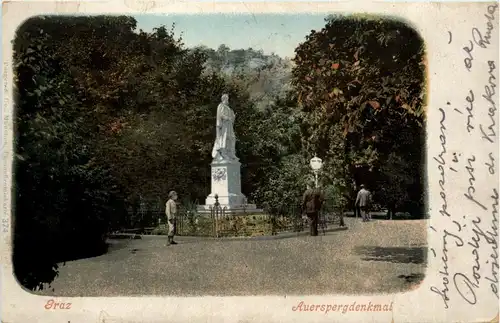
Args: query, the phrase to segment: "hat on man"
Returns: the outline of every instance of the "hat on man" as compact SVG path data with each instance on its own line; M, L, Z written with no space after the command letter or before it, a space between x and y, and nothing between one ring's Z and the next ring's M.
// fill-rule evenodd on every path
M168 195L169 198L171 198L176 195L178 194L174 191L170 191Z

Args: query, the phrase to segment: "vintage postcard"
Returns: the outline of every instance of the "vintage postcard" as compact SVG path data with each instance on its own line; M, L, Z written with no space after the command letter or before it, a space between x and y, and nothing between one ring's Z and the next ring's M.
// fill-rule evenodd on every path
M55 2L15 1L2 3L2 105L1 322L499 322L498 210L499 170L498 112L499 18L498 3L280 2L169 2L101 1Z

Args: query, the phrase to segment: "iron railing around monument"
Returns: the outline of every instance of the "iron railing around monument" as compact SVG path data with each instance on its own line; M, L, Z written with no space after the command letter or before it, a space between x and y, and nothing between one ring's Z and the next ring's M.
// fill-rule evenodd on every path
M244 207L237 215L219 204L217 197L217 203L205 211L197 209L197 203L180 203L178 207L177 226L177 235L188 236L216 237L273 235L283 232L301 232L309 229L308 219L302 217L299 203L291 205L287 204L275 206L263 205L263 211L255 213L250 208L247 212ZM141 198L140 203L135 211L131 209L129 213L129 223L118 231L123 233L148 234L167 234L168 230L165 212L165 203L158 199L145 199ZM341 209L325 204L320 212L319 223L319 232L343 224L343 213Z
M266 212L269 216L271 220L273 234L286 231L291 232L301 232L309 229L310 225L310 221L302 212L300 205L293 205L288 207L286 206L276 209L277 208L270 209ZM344 211L340 208L334 208L325 206L319 211L318 226L318 230L324 232L328 229L336 226L343 227L345 226L344 217Z
M246 210L244 205L240 208L238 213L236 214L224 206L221 206L216 195L216 202L206 210L188 209L181 208L177 220L177 234L188 236L205 236L218 238L232 236L242 236L263 235L268 234L271 230L271 224L269 218L266 214L252 214L251 210Z
M177 220L177 234L183 236L202 236L218 238L236 236L252 236L275 235L281 232L301 232L309 229L309 223L308 219L302 216L300 206L296 205L284 206L271 208L264 206L264 212L261 212L252 214L250 209L248 212L244 209L237 213L233 213L225 207L221 206L217 197L215 204L205 211L200 211L193 208L179 208L179 214ZM319 215L319 219L318 228L320 232L324 232L329 228L337 226L344 226L343 213L342 209L327 207L323 207Z
M207 214L199 214L196 209L179 206L176 227L176 235L185 236L200 236L213 237L213 221L211 216L211 211Z

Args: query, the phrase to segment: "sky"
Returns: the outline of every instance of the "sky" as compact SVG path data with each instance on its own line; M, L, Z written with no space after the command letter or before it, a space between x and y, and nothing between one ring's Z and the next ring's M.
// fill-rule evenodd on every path
M274 53L282 57L293 57L295 49L299 43L303 42L311 30L318 30L325 26L325 14L313 15L309 14L298 15L268 14L229 14L163 15L135 15L134 17L137 21L137 28L149 32L154 28L165 24L169 28L175 22L175 34L178 35L182 32L183 41L187 47L203 45L216 50L221 44L225 44L231 49L245 49L252 48L256 50L262 49L266 55Z

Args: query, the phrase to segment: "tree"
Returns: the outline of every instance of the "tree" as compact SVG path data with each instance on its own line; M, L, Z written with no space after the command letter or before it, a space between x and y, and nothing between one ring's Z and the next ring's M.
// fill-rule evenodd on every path
M112 223L111 211L119 215L121 204L115 197L117 187L113 178L109 176L109 169L102 167L92 159L98 137L93 113L82 102L78 88L69 70L63 67L64 62L58 54L61 45L53 34L69 32L65 27L56 32L62 20L72 21L67 18L50 22L44 17L37 17L22 26L18 31L14 46L15 78L17 101L16 101L14 187L15 210L14 255L13 259L15 272L21 284L30 289L42 288L44 283L49 283L57 273L57 263L71 254L82 252L98 252L104 248L103 236ZM87 249L82 251L79 247L86 244ZM123 23L123 18L117 17L118 23Z
M331 16L322 30L310 32L305 41L297 47L292 83L297 94L299 108L302 113L302 137L306 153L310 155L316 153L330 164L324 171L332 178L343 178L343 191L349 190L352 199L356 185L365 182L375 191L384 193L376 194L376 201L383 204L383 200L391 200L391 206L402 205L409 198L420 200L423 191L420 175L422 136L425 119L423 86L425 66L423 42L417 32L403 22L384 18L346 17Z

